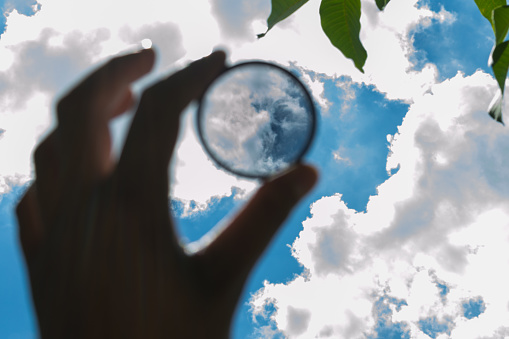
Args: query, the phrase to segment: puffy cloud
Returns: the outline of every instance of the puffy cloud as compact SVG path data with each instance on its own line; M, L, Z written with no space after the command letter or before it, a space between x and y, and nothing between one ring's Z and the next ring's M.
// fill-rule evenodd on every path
M328 77L321 75L313 74L308 71L302 74L301 79L305 84L312 94L313 99L315 100L319 107L322 114L326 114L331 106L331 102L325 97L324 90L324 82Z
M48 115L44 111L41 115L40 108L48 107L47 96L40 94L33 96L24 103L24 109L13 114L3 114L1 122L2 133L0 135L0 170L0 194L8 193L12 187L26 183L32 176L32 172L29 156L40 135L43 134L47 125Z
M172 22L155 22L157 23L146 24L135 28L128 26L121 27L119 34L120 38L130 45L135 45L140 43L144 39L150 39L153 45L157 47L158 53L161 55L160 60L160 66L164 69L169 67L185 55L185 50L183 46L183 37L178 25Z
M224 0L211 0L212 12L217 19L220 29L221 34L226 38L228 38L240 43L240 42L253 41L256 39L256 34L262 32L255 32L253 22L264 21L265 22L270 12L270 4L268 1L258 0L246 1Z
M390 99L402 99L410 102L413 98L426 92L436 81L438 75L436 67L427 63L422 69L416 70L411 58L414 52L413 41L413 33L432 24L450 24L455 16L442 8L440 12L434 12L425 6L419 6L417 0L395 0L381 13L372 1L362 1L361 32L361 40L368 53L364 74L360 73L354 66L351 60L347 59L333 46L322 31L319 14L319 1L309 1L289 18L277 25L263 38L255 42L238 46L232 51L232 60L259 58L272 60L285 64L292 60L301 67L330 76L350 76L355 82L374 85ZM285 42L285 48L280 48L282 40ZM253 19L253 26L258 20Z
M195 131L192 111L189 110L184 116L182 127L182 131L180 145L177 151L173 166L175 170L171 172L171 178L173 183L170 193L173 199L178 200L183 203L183 208L182 217L188 216L194 212L205 210L213 199L228 197L235 193L235 198L242 199L250 195L258 185L256 181L241 179L216 166L207 155L198 141L197 136Z
M371 0L363 1L361 38L369 54L363 75L331 45L321 29L318 13L319 1L311 1L260 40L255 40L254 35L265 30L264 21L269 12L269 1L165 1L145 0L142 5L128 2L90 0L85 7L67 0L40 0L40 10L29 18L14 10L7 16L7 30L0 38L0 158L9 160L0 162L0 194L31 179L30 152L52 122L49 113L53 98L98 61L138 43L142 38L152 38L160 52L159 69L171 70L210 52L214 46L221 45L231 50L231 61L258 58L292 66L300 70L324 113L330 105L321 79L343 77L337 84L347 90L352 83L372 85L390 99L402 99L412 105L397 135L389 137L391 153L387 161L387 170L400 169L378 188L378 194L370 199L365 213L349 209L338 194L315 202L299 236L292 245L293 256L305 267L305 273L286 284L265 283L251 301L254 313L270 317L277 328L292 338L331 337L357 338L377 332L380 320L399 325L414 338L424 338L427 324L442 324L442 334L457 338L499 338L509 333L506 323L509 299L505 291L509 279L502 273L509 263L507 216L509 187L506 177L509 134L485 115L487 101L497 86L492 78L480 72L468 77L461 75L437 84L437 68L430 64L415 70L412 33L433 24L450 24L455 17L443 8L437 13L413 0L393 0L384 12L379 12ZM196 140L188 113L174 164L172 195L184 203L184 213L205 209L213 197L231 196L235 187L246 196L256 187L255 183L232 177L216 167L205 155ZM476 317L466 317L464 305L471 300L482 300L485 310ZM345 90L343 112L355 97ZM390 310L381 317L381 302ZM265 312L269 304L274 304L276 312ZM264 329L267 336L274 331L269 327Z
M252 299L254 313L259 314L259 306L271 302L277 310L270 315L277 328L291 338L327 337L356 338L378 331L376 302L387 297L405 301L397 306L393 303L390 319L393 324L401 323L412 338L424 338L425 333L450 334L452 338L495 338L506 330L506 320L509 315L509 295L505 292L509 277L503 273L509 265L508 239L509 193L507 180L503 179L506 168L509 133L501 125L491 121L485 112L490 96L496 89L493 77L479 71L468 78L461 74L431 87L430 93L416 99L391 143L391 153L387 161L388 170L399 166L399 171L378 187L378 194L370 199L366 212L357 212L348 208L337 195L320 199L312 205L310 218L303 222L303 229L292 246L293 255L305 268L305 273L287 284L266 284ZM290 306L310 312L309 325L303 333L292 330ZM476 317L466 317L464 306L470 300L482 300L485 310Z
M15 10L20 13L26 15L32 15L40 9L40 4L35 0L6 0L2 2L2 8L1 6L2 13L8 14ZM5 19L3 16L0 21L3 25L5 23Z
M299 69L325 114L330 104L324 97L323 79L336 75L347 75L355 82L374 84L390 98L401 98L407 100L417 94L424 93L435 80L436 72L432 66L406 73L412 66L406 56L412 53L411 30L447 16L446 10L435 13L424 7L416 6L417 0L395 2L380 14L370 2L363 2L362 39L370 55L364 76L331 45L321 29L318 13L319 2L309 2L294 15L278 25L263 39L255 40L254 35L265 30L265 21L270 11L270 1L239 1L234 3L222 0L191 2L167 2L163 5L155 0L144 1L143 5L111 1L107 3L95 0L84 6L61 0L40 0L37 14L27 17L14 10L7 16L7 29L0 39L0 79L2 114L8 111L12 114L24 111L23 106L41 92L46 104L30 114L38 116L18 123L29 125L36 121L38 125L15 132L24 134L18 138L31 141L31 146L15 155L26 163L22 167L5 169L0 174L5 182L17 177L17 184L30 179L30 150L52 124L50 112L53 99L100 60L125 49L131 49L143 38L151 38L160 54L158 68L145 84L155 79L162 70L169 71L186 64L188 60L202 57L218 45L230 50L231 61L254 59L270 60ZM0 156L5 159L12 159L14 146L8 143L14 132L3 125L6 135L2 142L6 151ZM236 186L236 179L223 180L220 196ZM179 179L175 184L183 186L173 192L196 191ZM10 186L2 183L3 191L8 191ZM117 126L113 131L118 135L121 128ZM37 130L36 135L29 135L29 130ZM120 5L122 9L122 15L117 11ZM280 48L283 41L286 48Z
M90 65L95 56L99 54L100 44L110 37L109 31L105 28L95 30L86 34L79 31L73 31L63 36L51 28L47 27L43 29L38 37L34 40L22 41L17 44L4 46L12 55L13 61L9 68L0 75L0 82L4 88L0 97L2 110L17 110L22 108L23 104L37 92L42 92L52 96L66 84L75 79L71 77ZM62 38L61 45L54 45L54 39Z
M92 1L83 6L60 0L40 0L34 15L28 16L20 14L22 10L20 3L10 2L6 4L8 10L6 28L0 39L0 121L3 132L0 144L0 158L4 159L0 165L0 193L9 192L14 185L24 184L32 178L30 156L34 147L55 123L51 114L55 99L94 67L97 62L120 52L138 48L142 39L150 38L158 50L158 67L152 76L141 82L146 84L161 76L161 70L170 70L185 64L189 58L194 59L210 52L218 36L217 25L210 15L210 7L205 0L200 5L170 2L162 8L159 1L145 1L142 7L133 3ZM113 124L115 146L119 147L129 119L120 119L124 122ZM235 180L230 177L228 190ZM119 5L122 9L122 16L118 11ZM136 91L142 86L136 85Z

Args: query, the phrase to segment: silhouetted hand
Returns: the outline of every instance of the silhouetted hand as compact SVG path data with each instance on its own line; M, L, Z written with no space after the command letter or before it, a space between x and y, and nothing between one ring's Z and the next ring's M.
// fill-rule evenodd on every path
M235 220L204 249L194 255L187 255L179 245L169 213L167 170L177 137L180 113L193 100L199 97L206 87L224 67L224 53L216 52L163 80L145 91L142 96L119 161L112 160L108 121L131 107L134 101L129 84L151 71L155 57L152 50L115 58L93 73L61 100L57 107L58 126L38 147L34 154L36 179L19 204L17 209L21 241L29 272L33 298L42 338L228 338L231 319L248 274L282 222L300 198L308 192L316 181L316 171L301 164L291 171L263 185Z

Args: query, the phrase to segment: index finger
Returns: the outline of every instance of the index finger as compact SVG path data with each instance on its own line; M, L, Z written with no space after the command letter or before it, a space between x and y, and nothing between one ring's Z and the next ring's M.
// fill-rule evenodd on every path
M243 283L251 270L279 228L300 200L312 189L318 178L318 173L313 167L301 164L284 174L264 184L247 205L237 216L230 225L220 232L210 244L197 253L195 258L205 272L205 276L208 282L215 286L223 286L229 282Z
M111 153L111 144L108 126L109 120L127 108L132 100L130 84L150 71L154 63L154 50L144 50L138 53L120 56L112 59L89 76L60 101L57 108L58 124L57 128L59 147L62 154L61 159L66 172L62 175L72 174L78 181L87 182L108 173L112 169Z
M143 93L137 112L133 120L118 166L120 180L126 181L130 186L132 182L138 182L140 177L147 178L140 188L150 190L155 187L164 187L165 191L160 193L167 195L167 169L177 138L181 113L188 104L194 99L198 99L209 84L224 69L225 53L220 51L213 53L207 57L194 62L187 67L174 74L153 86Z
M217 52L196 62L156 84L144 92L141 98L139 106L130 128L124 147L115 172L115 182L122 195L122 200L140 212L143 223L138 226L143 228L142 232L152 241L154 237L165 238L172 231L168 203L168 166L177 137L180 121L180 115L183 110L193 99L197 99L209 84L224 67L225 53ZM172 232L169 240L175 244L174 249L178 249L176 236Z

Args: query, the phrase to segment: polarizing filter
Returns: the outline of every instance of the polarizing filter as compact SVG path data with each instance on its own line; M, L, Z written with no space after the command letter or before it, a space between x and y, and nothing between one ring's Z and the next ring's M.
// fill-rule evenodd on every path
M309 148L316 130L316 112L311 95L303 84L295 75L283 68L274 64L258 61L252 61L226 68L209 86L200 100L197 117L197 125L199 137L205 150L216 163L234 174L251 178L268 178L286 170L300 161Z

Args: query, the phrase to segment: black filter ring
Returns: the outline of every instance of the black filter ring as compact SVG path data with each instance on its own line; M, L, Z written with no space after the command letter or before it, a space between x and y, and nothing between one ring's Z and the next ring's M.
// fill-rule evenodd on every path
M196 122L199 138L204 149L217 165L238 176L254 179L260 179L265 180L279 173L280 172L265 175L255 174L234 169L220 159L210 147L204 136L201 122L205 105L203 103L208 91L215 82L217 80L226 74L246 66L263 66L275 69L291 78L301 88L309 103L310 110L310 120L311 128L308 139L300 152L295 159L294 164L300 163L302 159L308 151L316 134L317 116L315 105L310 92L298 77L291 72L284 68L275 64L263 61L249 61L234 65L230 67L226 67L209 85L199 100L198 110L196 116Z

